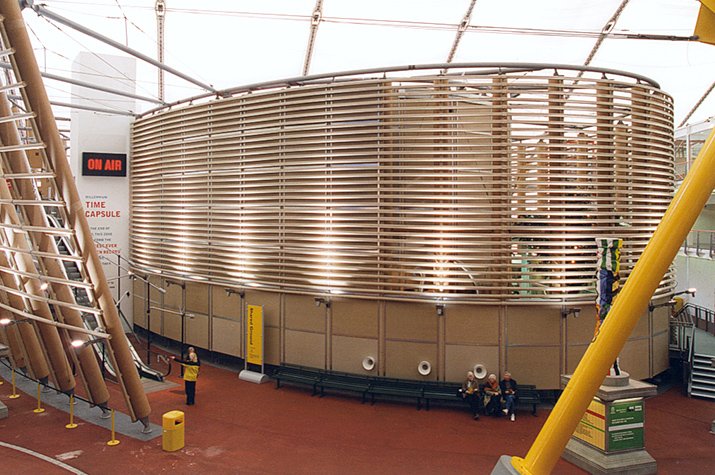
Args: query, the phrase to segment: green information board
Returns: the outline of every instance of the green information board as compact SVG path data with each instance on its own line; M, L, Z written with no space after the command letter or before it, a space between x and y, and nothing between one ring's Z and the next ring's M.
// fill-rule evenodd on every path
M614 401L609 404L607 426L618 426L644 422L643 402L642 398L637 398L633 399L627 399Z
M615 451L619 451L636 449L640 449L644 447L644 430L642 426L641 428L623 429L611 428L608 434L608 448L609 452Z
M616 400L607 405L607 452L639 449L644 448L644 403L642 398Z

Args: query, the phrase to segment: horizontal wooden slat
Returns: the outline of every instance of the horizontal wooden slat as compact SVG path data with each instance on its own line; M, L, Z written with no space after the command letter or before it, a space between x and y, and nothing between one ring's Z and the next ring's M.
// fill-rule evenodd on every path
M622 274L627 276L661 218L673 194L673 104L668 94L630 78L587 73L581 78L561 68L557 77L542 73L481 74L350 80L260 91L167 110L137 120L132 133L132 257L140 265L185 278L292 292L338 292L345 296L419 300L446 299L472 303L581 302L594 300L595 238L612 236L624 238ZM675 285L669 272L657 293L662 294Z

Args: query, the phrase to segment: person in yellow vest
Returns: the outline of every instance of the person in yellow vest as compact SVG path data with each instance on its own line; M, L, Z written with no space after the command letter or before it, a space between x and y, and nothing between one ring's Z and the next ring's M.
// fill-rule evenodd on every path
M195 401L195 397L196 383L200 368L200 363L198 356L193 347L189 347L188 352L187 360L176 359L173 355L171 358L176 361L184 367L184 373L183 378L185 383L186 403L188 405L194 405Z

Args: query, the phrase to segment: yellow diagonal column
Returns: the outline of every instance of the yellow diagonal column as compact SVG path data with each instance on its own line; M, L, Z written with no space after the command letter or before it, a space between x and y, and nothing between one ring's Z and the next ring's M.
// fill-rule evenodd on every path
M692 169L683 182L638 262L634 268L594 341L590 345L568 384L525 458L513 457L512 464L521 474L549 474L554 467L584 412L603 381L607 371L625 343L687 235L715 187L715 128L701 150Z

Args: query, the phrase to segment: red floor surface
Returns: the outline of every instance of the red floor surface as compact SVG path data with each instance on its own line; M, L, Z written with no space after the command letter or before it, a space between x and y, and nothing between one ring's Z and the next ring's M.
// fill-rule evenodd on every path
M536 418L522 410L513 424L504 418L473 421L465 410L454 407L440 407L418 412L412 404L378 402L372 406L350 396L311 397L306 389L287 387L276 390L273 384L257 385L239 380L235 373L204 364L197 388L197 405L184 406L183 387L149 394L153 410L152 421L161 424L161 413L176 409L186 412L186 448L176 453L162 452L160 436L147 444L121 435L121 444L115 447L105 446L110 437L108 430L80 421L80 427L71 431L64 428L69 415L52 408L40 416L32 412L35 403L30 395L10 401L10 384L0 385L0 398L10 409L10 417L0 422L0 441L22 446L52 457L64 454L71 457L63 462L91 474L148 473L203 474L246 473L411 473L489 473L501 454L524 455L549 413L542 408ZM713 473L715 469L715 435L709 434L710 424L715 417L715 403L685 397L675 388L646 402L646 448L658 463L659 473L669 474ZM2 449L0 453L0 473L56 473L48 463ZM576 467L562 460L553 472L561 474L584 473ZM118 394L113 394L113 401L120 401Z

